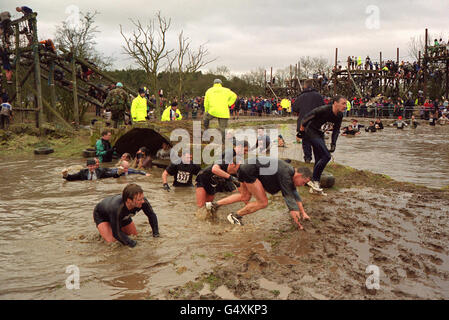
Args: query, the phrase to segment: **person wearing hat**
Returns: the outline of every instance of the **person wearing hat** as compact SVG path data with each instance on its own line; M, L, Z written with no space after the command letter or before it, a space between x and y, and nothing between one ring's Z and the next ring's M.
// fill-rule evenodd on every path
M161 118L161 121L169 121L180 120L183 118L179 109L177 109L177 102L173 102L172 101L171 106L167 107L164 111Z
M131 107L131 117L133 122L139 122L146 121L147 113L147 101L146 96L145 98L146 93L144 88L139 88L138 95L137 97L133 99Z
M63 169L62 174L63 178L68 181L91 180L95 180L99 179L115 177L116 178L120 176L117 173L106 168L99 168L95 159L88 159L86 164L87 168L81 170L77 173L73 174L69 174L67 168Z
M209 127L209 121L215 118L218 120L220 129L222 134L223 143L225 138L225 133L230 115L229 107L233 105L237 99L237 95L231 90L222 86L222 81L219 79L215 79L213 86L207 90L205 94L204 107L204 127L206 131Z
M123 88L123 84L120 82L118 82L115 89L111 90L108 94L106 99L103 105L104 108L110 108L112 115L112 119L114 123L114 128L117 128L119 123L123 122L125 119L125 112L129 112L130 106L130 100L128 95Z

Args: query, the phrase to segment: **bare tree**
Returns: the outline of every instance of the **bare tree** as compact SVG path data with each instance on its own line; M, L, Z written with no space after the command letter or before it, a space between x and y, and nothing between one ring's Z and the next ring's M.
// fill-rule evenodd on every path
M124 34L122 26L120 24L120 32L126 44L123 46L124 52L127 55L145 71L157 99L157 103L155 112L157 117L161 114L158 91L158 80L157 76L159 72L164 66L163 62L174 49L166 49L166 41L167 33L170 27L171 20L161 16L159 11L152 20L147 25L143 25L139 20L135 21L130 19L136 29L132 31L132 35L128 36Z
M60 26L57 27L55 35L55 43L58 48L63 48L72 52L76 56L90 61L102 68L106 68L112 66L112 58L104 55L95 49L96 43L95 39L99 31L95 21L99 11L85 13L80 12L78 23L75 23L66 21L62 22Z
M171 70L176 72L178 76L178 97L181 98L183 94L184 83L188 76L196 72L208 64L216 60L217 59L212 59L208 60L207 57L209 54L207 49L204 44L200 45L197 49L192 49L191 42L189 38L184 36L184 32L182 30L178 36L178 48L175 53L174 58L177 67L176 70ZM170 64L172 64L173 59L169 56L167 58Z
M218 66L215 70L209 70L209 73L216 75L219 75L224 77L227 79L229 79L231 76L231 72L229 68L227 66L223 65L222 66Z
M419 59L419 53L420 51L422 55L424 55L425 47L425 41L424 37L420 35L420 36L411 37L409 42L408 43L408 52L411 57L416 61L420 60Z
M289 80L290 68L288 67L286 67L282 69L277 69L274 74L275 78L277 79L277 83L276 84L280 86L284 86L286 85L288 80Z

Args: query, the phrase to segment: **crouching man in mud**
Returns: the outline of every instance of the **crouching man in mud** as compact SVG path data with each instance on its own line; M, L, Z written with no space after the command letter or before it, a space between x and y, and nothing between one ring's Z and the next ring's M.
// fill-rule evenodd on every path
M133 247L138 243L127 236L129 235L137 235L137 230L132 218L138 211L142 210L148 218L149 223L152 229L153 237L159 237L158 222L157 217L148 201L144 196L142 188L136 184L128 184L124 189L121 195L109 196L96 205L93 213L93 217L97 227L103 239L109 242L114 242L117 240L123 244Z
M216 202L208 202L205 207L214 212L221 206L241 201L246 203L245 207L234 213L229 214L227 218L231 224L243 225L242 221L242 217L267 207L268 203L268 199L266 193L275 194L281 191L288 208L293 219L301 231L303 227L299 221L300 219L309 220L310 218L306 213L303 207L302 202L296 188L298 186L303 186L310 181L313 172L308 168L295 168L283 160L271 158L265 158L259 157L255 164L245 164L232 166L227 170L232 174L236 174L242 186L239 189L240 193L227 197ZM272 175L262 170L268 168L273 161L277 161L277 169ZM255 201L248 202L254 195Z

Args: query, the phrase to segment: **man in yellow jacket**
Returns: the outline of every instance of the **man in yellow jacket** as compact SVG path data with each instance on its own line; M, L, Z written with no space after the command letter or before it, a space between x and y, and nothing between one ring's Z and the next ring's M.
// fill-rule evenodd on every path
M205 130L209 128L209 123L211 119L217 118L222 135L223 143L225 138L225 133L230 115L229 107L235 103L237 96L233 91L229 89L222 86L222 81L219 79L215 79L213 87L209 88L205 93L204 108L205 112L204 117L204 124Z
M172 101L171 106L167 107L164 111L161 118L161 121L169 121L180 120L183 118L179 109L177 109L177 102L173 102Z
M135 98L133 99L131 107L131 114L132 120L133 122L137 122L146 121L147 113L147 100L145 97L145 89L140 87L139 91L139 95Z
M283 116L287 115L288 111L289 113L289 108L291 113L291 101L289 99L285 98L281 100L281 104L280 102L283 112Z

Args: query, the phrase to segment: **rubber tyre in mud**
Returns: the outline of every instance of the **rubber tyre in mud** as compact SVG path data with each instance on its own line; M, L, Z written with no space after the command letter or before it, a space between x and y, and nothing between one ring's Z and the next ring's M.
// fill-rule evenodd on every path
M335 177L331 174L327 172L323 172L321 176L320 183L320 187L325 188L331 188L335 183Z
M42 147L38 148L34 150L34 154L40 155L44 155L49 154L54 152L54 149L47 147Z
M91 158L96 157L96 150L92 148L88 148L83 151L83 157L86 158Z

